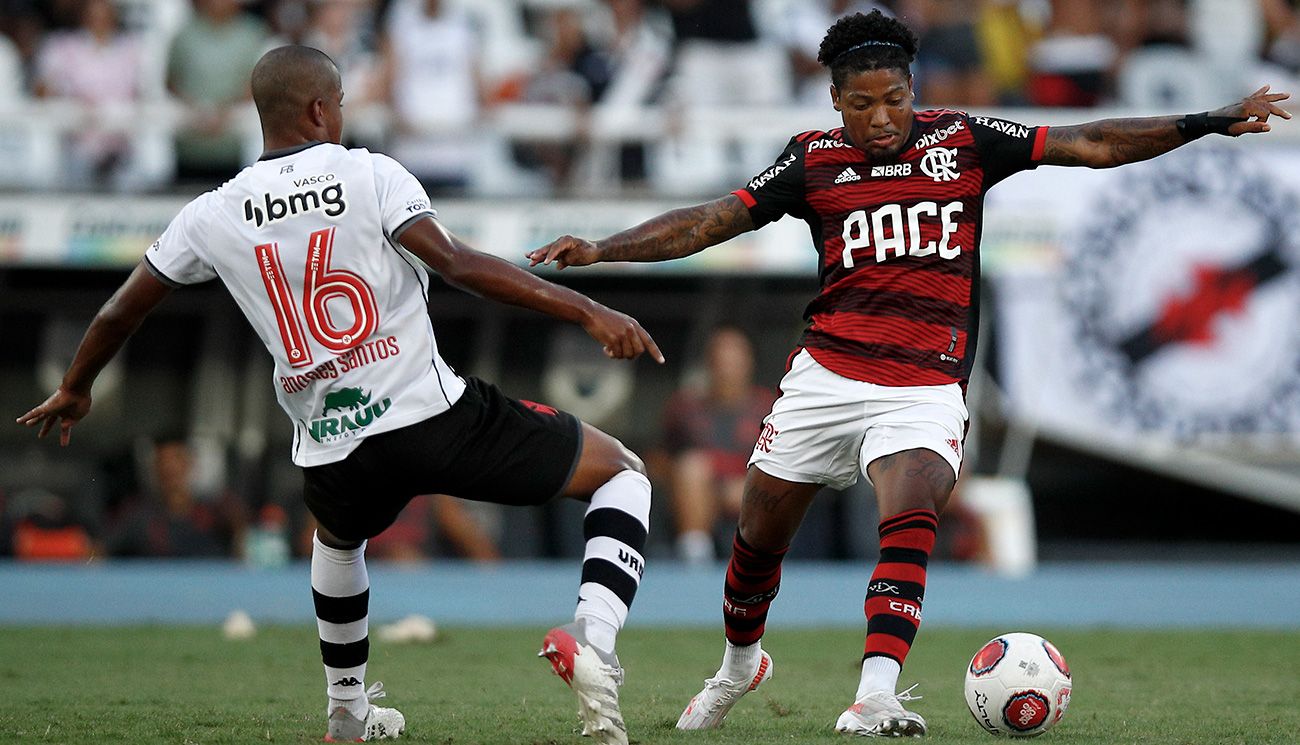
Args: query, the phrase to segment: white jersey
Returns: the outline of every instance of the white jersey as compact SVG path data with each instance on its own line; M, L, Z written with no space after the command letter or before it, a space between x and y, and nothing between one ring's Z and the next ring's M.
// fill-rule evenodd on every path
M427 312L428 276L417 260L396 241L403 230L418 219L434 216L428 197L417 180L396 161L383 155L321 142L269 154L225 184L189 202L145 255L146 264L160 280L179 287L220 277L274 358L276 397L294 423L293 463L303 467L341 461L365 437L411 424L447 410L463 393L465 384L440 356Z

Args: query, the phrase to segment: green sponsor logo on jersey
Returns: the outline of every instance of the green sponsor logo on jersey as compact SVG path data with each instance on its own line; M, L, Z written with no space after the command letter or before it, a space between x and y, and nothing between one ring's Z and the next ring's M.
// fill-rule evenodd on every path
M309 433L313 440L322 444L334 442L352 435L355 431L363 429L385 414L391 406L391 399L385 398L380 401L372 403L372 394L359 387L347 387L326 393L323 404L322 417L311 421L309 425ZM336 416L331 416L331 412L337 412Z

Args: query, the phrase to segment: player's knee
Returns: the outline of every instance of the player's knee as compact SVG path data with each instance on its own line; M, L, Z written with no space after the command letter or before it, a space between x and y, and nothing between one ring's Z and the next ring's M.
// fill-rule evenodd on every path
M642 459L630 450L618 442L619 456L617 462L617 472L630 471L635 472L643 477L647 476L646 468Z
M316 529L316 537L326 547L338 550L350 551L361 547L363 542L359 541L350 541L337 537L322 525L318 525Z

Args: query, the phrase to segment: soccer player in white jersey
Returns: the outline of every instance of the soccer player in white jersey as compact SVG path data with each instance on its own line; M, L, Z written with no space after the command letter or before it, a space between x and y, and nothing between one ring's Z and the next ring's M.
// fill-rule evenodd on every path
M252 91L262 124L265 152L256 164L186 205L92 322L60 386L47 400L17 420L45 435L58 423L62 445L90 408L92 382L148 314L177 287L220 278L274 358L276 396L294 423L293 461L305 470L304 499L319 523L312 552L311 579L327 685L327 742L396 738L406 727L401 713L369 703L383 693L380 683L366 688L368 580L364 559L365 541L386 529L413 495L439 493L509 504L534 505L562 495L591 503L584 517L586 546L574 621L546 633L540 653L577 694L584 733L599 743L628 743L616 692L623 675L613 647L642 576L651 491L640 460L609 435L549 406L509 398L490 384L455 373L440 356L427 312L428 277L417 257L457 288L580 324L614 358L663 357L652 338L634 319L467 246L438 224L425 191L411 174L387 156L340 147L343 96L337 68L325 54L307 47L286 46L268 52L252 71Z

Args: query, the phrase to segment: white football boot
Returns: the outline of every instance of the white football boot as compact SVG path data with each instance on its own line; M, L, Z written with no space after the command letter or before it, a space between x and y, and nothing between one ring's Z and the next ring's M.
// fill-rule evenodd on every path
M555 673L564 680L577 695L583 736L588 736L601 745L628 745L627 733L619 705L618 688L623 682L624 674L616 655L603 653L587 641L583 622L575 621L560 627L552 628L545 636L538 656L546 658L551 664Z
M676 725L678 730L696 730L717 728L722 723L730 710L743 695L755 689L762 683L773 676L773 660L767 652L762 652L755 673L739 680L733 680L723 677L723 671L719 670L717 675L706 680L704 689L693 697L681 715Z
M372 703L368 706L367 715L364 721L353 715L347 707L336 702L331 702L331 707L328 713L328 728L323 742L360 742L389 739L397 739L405 730L405 716L395 709L376 706ZM386 697L382 682L375 682L366 692L367 702Z
M884 691L873 692L865 695L843 712L837 721L835 728L840 733L870 737L923 737L927 731L926 723L921 716L903 708L902 702L923 698L911 695L914 685L897 694Z

